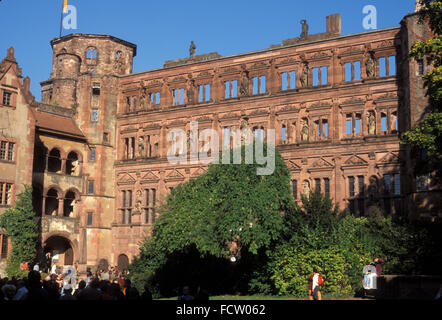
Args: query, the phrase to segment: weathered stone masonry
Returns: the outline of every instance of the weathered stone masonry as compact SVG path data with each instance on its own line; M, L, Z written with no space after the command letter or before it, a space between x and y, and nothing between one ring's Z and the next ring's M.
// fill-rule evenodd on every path
M286 161L291 173L293 196L298 202L302 193L318 190L329 195L342 208L348 207L355 215L367 215L376 204L390 214L435 218L440 212L440 188L431 182L431 177L414 177L409 149L399 143L399 136L422 118L427 103L421 73L432 68L427 63L407 60L410 46L418 37L429 37L428 28L416 23L417 17L413 14L404 17L400 27L342 36L340 15L332 15L326 18L326 33L308 35L308 26L304 21L301 36L263 50L225 57L217 53L195 55L195 47L191 48L189 57L165 62L163 68L132 74L133 59L136 55L136 45L108 35L72 34L52 41L53 61L50 79L42 83L42 103L35 102L29 91L29 77L23 81L11 50L1 65L0 128L4 127L5 111L18 130L1 136L0 179L3 193L13 197L21 183L32 183L35 191L34 205L41 222L42 255L46 250L57 254L55 262L60 265L78 262L81 268L118 264L124 269L138 251L139 243L149 234L157 216L157 209L168 193L179 184L204 173L208 167L201 164L171 165L166 157L170 145L166 136L171 129L181 129L189 133L191 121L198 121L199 132L210 127L218 132L221 147L226 129L251 128L256 137L265 136L268 128L276 131L276 145ZM10 148L14 149L13 161L8 158ZM0 210L11 205L6 205L0 202Z

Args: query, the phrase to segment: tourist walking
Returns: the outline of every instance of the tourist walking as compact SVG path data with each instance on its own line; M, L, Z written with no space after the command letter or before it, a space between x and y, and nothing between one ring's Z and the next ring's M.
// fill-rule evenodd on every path
M315 268L314 267L313 273L309 278L309 287L308 285L309 291L309 300L322 300L321 292L320 291L322 286L324 282L323 277L319 274L317 269Z

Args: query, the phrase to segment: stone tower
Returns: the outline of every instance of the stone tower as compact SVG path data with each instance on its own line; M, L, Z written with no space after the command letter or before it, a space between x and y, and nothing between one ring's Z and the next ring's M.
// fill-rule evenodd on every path
M53 56L52 69L50 79L41 83L42 89L42 103L61 107L72 110L73 119L86 138L87 142L84 146L80 156L83 161L81 174L82 182L81 199L78 204L78 208L80 219L80 231L78 235L79 250L77 256L73 258L84 266L97 266L100 262L114 263L112 253L111 235L115 206L115 181L113 167L115 159L116 133L116 114L119 82L120 76L131 74L133 59L136 54L136 45L108 35L71 34L61 38L57 38L51 41Z

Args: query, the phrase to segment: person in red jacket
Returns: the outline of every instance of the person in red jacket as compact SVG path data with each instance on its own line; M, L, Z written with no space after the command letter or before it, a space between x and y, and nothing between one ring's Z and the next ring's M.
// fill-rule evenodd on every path
M316 268L313 270L313 274L309 277L309 287L308 285L309 291L309 300L321 300L322 298L320 290L320 286L322 286L324 282L323 277L319 274L317 269Z
M375 258L374 261L376 269L377 276L381 276L382 274L382 268L384 264L384 260L379 258Z

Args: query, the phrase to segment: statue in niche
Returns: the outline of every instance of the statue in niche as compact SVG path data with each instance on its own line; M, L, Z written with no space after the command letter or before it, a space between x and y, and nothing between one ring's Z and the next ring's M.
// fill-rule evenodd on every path
M70 215L69 216L71 217L75 217L76 209L77 202L74 198L70 205L72 207L72 211Z
M139 157L143 157L145 156L145 152L144 139L143 137L139 137L138 140L138 151Z
M373 54L370 52L368 55L366 63L366 73L368 78L373 78L375 75L375 64Z
M308 180L305 180L303 183L303 189L302 194L308 197L309 196L311 191L310 188L310 184Z
M192 79L191 78L189 87L187 91L187 100L188 104L194 104L194 99L195 91L194 80Z
M306 87L308 84L308 72L309 72L307 63L305 63L300 77L301 86L304 87Z
M376 121L375 116L373 112L370 112L368 119L368 134L371 135L375 135L376 131Z
M71 168L71 175L78 175L79 167L79 161L78 159L74 161L72 161Z
M137 213L141 213L142 196L142 194L141 190L138 190L136 194L135 208Z
M193 41L191 41L190 48L189 47L190 58L192 59L196 58L195 57L196 46Z
M299 36L303 39L306 39L308 36L308 31L309 27L306 20L302 19L304 20L301 20L302 29L301 36Z
M145 109L146 95L146 90L147 89L143 88L140 98L140 109Z
M251 130L250 132L249 127L248 119L247 118L243 118L245 119L242 119L240 127L241 135L241 143L244 144L246 140L246 137L248 141L249 139L248 134L251 134Z
M244 71L240 87L240 95L243 96L247 96L249 93L249 83L248 72L246 71Z
M309 128L307 120L306 119L303 123L301 131L301 140L304 141L308 141L309 135Z

